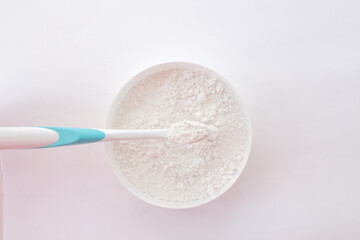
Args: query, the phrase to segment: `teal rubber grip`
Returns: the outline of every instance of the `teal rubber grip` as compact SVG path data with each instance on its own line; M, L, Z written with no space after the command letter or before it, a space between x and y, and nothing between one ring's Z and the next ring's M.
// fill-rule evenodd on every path
M105 137L105 133L99 130L82 128L76 128L54 127L43 127L41 128L46 128L57 132L59 136L59 137L58 141L50 145L42 147L43 148L56 147L70 145L74 145L90 143L100 141L104 139Z

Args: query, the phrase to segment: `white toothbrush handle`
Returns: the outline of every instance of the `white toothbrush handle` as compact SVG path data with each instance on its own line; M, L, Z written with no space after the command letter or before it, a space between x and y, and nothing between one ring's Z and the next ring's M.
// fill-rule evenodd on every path
M31 148L35 148L42 147L50 145L54 143L59 139L59 135L54 131L46 128L34 127L0 127L0 149L14 149Z

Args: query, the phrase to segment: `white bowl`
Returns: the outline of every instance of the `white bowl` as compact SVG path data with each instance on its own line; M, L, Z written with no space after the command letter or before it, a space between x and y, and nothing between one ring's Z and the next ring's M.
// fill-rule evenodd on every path
M180 209L191 208L205 204L217 198L229 189L239 177L245 166L251 149L252 135L251 124L248 112L240 97L234 88L222 77L220 75L209 69L200 65L184 62L170 62L151 67L139 73L126 83L117 95L112 104L108 115L105 128L114 128L114 120L117 109L127 92L139 82L149 76L155 73L175 68L190 69L197 69L201 68L209 72L211 72L219 76L223 83L235 93L244 111L246 123L249 133L248 132L249 139L245 150L245 154L243 159L238 167L237 173L230 182L221 189L205 198L189 202L170 202L158 199L142 192L129 182L126 176L122 172L119 166L116 162L111 142L105 143L105 145L108 155L109 163L120 182L132 193L139 198L151 204L165 208Z

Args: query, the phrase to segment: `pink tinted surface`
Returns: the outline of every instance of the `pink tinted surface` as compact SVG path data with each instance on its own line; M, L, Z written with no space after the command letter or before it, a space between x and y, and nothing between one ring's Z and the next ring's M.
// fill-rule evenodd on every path
M103 127L107 111L114 97L123 84L135 74L149 66L168 61L187 61L202 64L217 71L232 83L247 104L253 123L253 147L249 162L239 180L227 193L210 204L194 209L179 211L163 209L146 204L128 193L116 179L106 161L106 155L102 144L53 149L25 151L2 151L4 162L4 240L112 239L360 239L360 212L359 141L360 129L359 34L360 22L358 1L230 1L131 1L125 2L112 0L96 1L73 0L55 1L4 1L0 2L0 43L0 126L32 126Z

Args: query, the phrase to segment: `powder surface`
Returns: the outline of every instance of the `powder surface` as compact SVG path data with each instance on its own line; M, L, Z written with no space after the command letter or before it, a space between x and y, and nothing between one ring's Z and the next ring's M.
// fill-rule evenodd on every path
M169 131L168 139L174 143L185 144L197 142L207 138L212 130L206 125L199 122L187 121L183 121L174 124L170 126Z
M121 129L143 129L170 128L172 124L179 122L182 124L171 127L181 129L180 133L174 130L172 138L178 141L181 134L181 141L193 143L187 144L179 144L167 139L154 139L113 142L114 155L119 168L130 183L144 193L158 199L173 202L187 202L202 199L219 191L235 181L249 144L249 127L246 123L245 112L232 89L225 84L219 76L202 68L183 69L175 68L148 76L135 85L125 96L118 107L114 123L115 127ZM200 141L191 141L204 135L205 131L199 130L187 132L186 121L199 122L217 129L217 133Z

